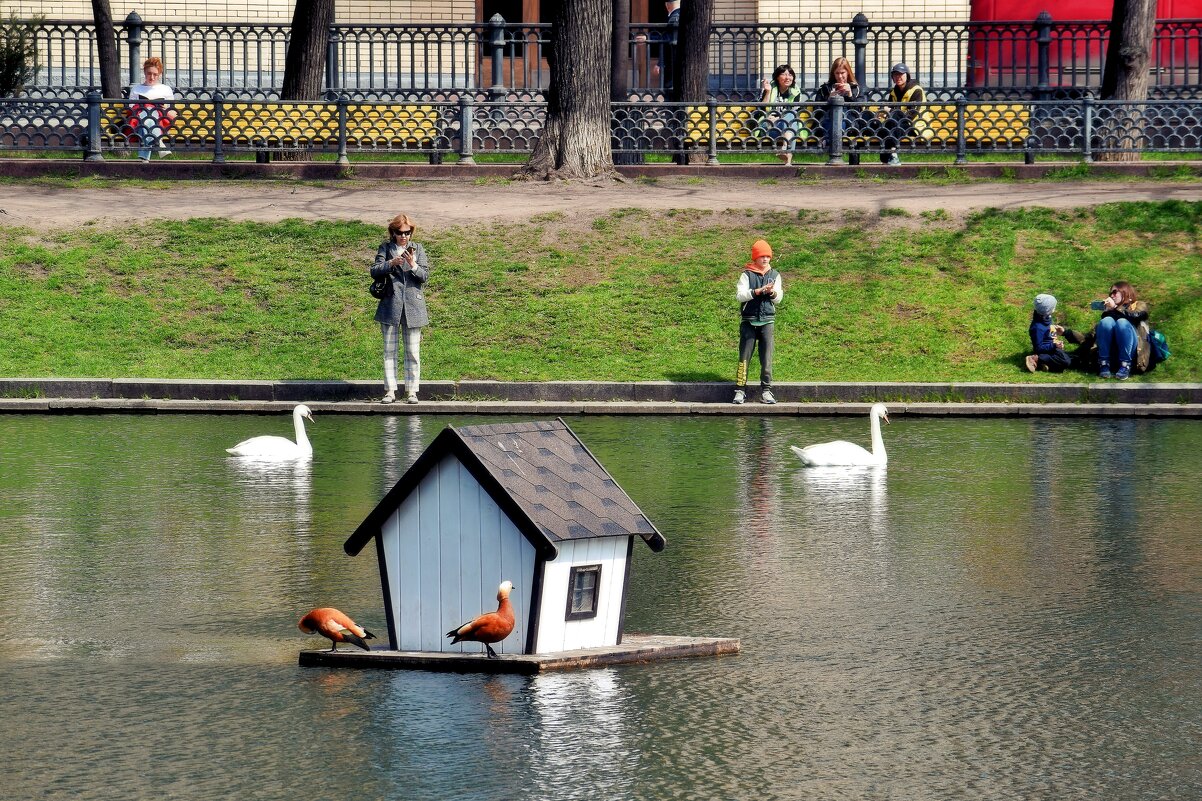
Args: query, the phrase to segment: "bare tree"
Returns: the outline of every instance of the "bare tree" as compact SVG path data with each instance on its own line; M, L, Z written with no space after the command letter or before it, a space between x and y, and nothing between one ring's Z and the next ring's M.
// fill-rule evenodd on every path
M675 63L673 72L676 77L670 99L680 102L706 102L709 94L709 48L713 11L713 0L688 0L681 5L679 41L674 53Z
M1147 99L1152 47L1156 22L1157 0L1114 0L1113 12L1101 91L1102 99L1130 101L1142 101ZM1134 148L1144 139L1144 122L1142 106L1134 105L1114 109L1114 115L1103 119L1099 127L1104 147ZM1102 152L1099 160L1116 161L1139 160L1138 152Z
M281 100L315 100L320 98L326 58L327 39L335 18L335 0L296 0L285 59L285 67L281 90Z
M114 25L109 0L92 0L93 19L96 31L96 39L101 81L101 95L106 98L122 98L124 83L121 78L120 63L118 57Z
M547 117L530 159L518 176L526 178L590 178L616 175L612 162L610 111L612 0L572 0L558 4L554 14L549 62L550 78L547 93Z
M285 68L281 88L281 100L316 100L320 98L326 61L326 49L329 32L335 18L335 0L296 0L285 59ZM312 153L307 150L274 151L275 157L287 161L312 161Z

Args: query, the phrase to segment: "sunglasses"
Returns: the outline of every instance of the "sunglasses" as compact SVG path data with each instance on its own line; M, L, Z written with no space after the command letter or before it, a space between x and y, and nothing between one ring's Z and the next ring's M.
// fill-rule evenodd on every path
M407 230L394 230L393 234L397 236L407 236L407 237L412 235L413 231L411 228Z

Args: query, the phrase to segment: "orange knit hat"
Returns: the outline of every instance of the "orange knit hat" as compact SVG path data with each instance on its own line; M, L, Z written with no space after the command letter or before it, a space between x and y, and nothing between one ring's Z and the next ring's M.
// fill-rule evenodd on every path
M772 257L773 253L771 246L766 241L761 239L754 242L751 248L751 254L752 260L765 256Z

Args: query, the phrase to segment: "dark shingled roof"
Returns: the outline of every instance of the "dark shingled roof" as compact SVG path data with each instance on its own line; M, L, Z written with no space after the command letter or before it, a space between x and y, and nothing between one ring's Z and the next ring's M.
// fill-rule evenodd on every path
M554 558L559 541L598 537L639 535L655 551L663 550L667 541L562 420L500 424L444 429L343 546L351 556L359 551L434 465L450 452L457 456L522 532L549 558Z

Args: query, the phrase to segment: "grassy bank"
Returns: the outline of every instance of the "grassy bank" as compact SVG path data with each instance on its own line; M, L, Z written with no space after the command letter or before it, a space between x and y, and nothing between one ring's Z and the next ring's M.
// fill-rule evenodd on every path
M1043 290L1060 298L1059 319L1084 328L1096 318L1087 305L1119 277L1131 281L1153 308L1153 323L1167 334L1174 356L1143 381L1202 381L1202 203L1118 204L1085 210L988 212L957 220L935 211L917 217L888 208L880 216L840 212L834 197L830 211L790 213L625 210L590 219L555 213L518 224L478 225L418 232L435 265L427 293L433 323L423 345L423 376L432 379L491 378L514 380L725 380L733 377L737 328L733 283L755 237L772 242L787 290L777 324L777 381L1035 381L1091 378L1078 374L1060 377L1022 372L1032 297ZM240 223L210 219L101 230L85 226L53 236L0 227L0 376L263 378L378 378L379 338L366 268L382 235L377 226L326 222Z

